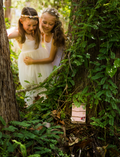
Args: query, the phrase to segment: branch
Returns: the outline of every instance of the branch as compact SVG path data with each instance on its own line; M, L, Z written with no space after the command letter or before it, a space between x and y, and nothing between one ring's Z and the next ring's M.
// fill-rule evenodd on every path
M49 77L46 78L41 84L35 85L31 87L25 89L17 90L16 89L16 93L19 93L33 90L37 88L41 87L48 81L55 76L55 74L59 72L63 69L64 65L63 63L62 65L54 69L49 76Z

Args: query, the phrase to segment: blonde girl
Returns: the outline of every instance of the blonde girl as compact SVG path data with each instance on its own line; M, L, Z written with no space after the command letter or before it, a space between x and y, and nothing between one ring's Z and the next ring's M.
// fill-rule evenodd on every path
M25 88L31 87L31 86L35 84L40 84L38 83L42 82L48 77L52 70L52 65L48 63L46 64L35 64L27 65L26 62L25 58L28 57L30 57L34 59L34 60L47 58L49 57L49 53L47 51L41 44L41 34L39 28L39 18L37 13L35 9L33 8L28 7L24 7L22 10L20 20L19 18L18 25L18 29L14 29L8 36L9 39L14 38L16 39L21 49L21 52L18 59L19 77L21 85ZM27 102L27 105L31 105L34 101L36 99L38 99L39 95L40 92L46 90L42 88L43 89L33 90L35 91L26 92L26 97L28 97L24 100ZM43 76L39 77L40 73Z
M39 64L50 63L52 62L53 67L54 65L58 66L59 65L63 54L63 50L65 46L65 37L64 30L62 26L62 23L59 18L60 16L58 12L55 8L46 8L42 13L42 15L39 20L40 22L40 29L42 33L43 40L43 44L44 42L46 48L49 53L49 57L47 58L34 60L33 58L27 57L24 59L25 63L29 65L30 64Z

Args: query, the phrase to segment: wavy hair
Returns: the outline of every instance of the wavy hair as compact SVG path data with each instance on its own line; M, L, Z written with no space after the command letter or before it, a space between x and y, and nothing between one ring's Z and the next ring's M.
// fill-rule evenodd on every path
M35 20L38 22L37 25L36 31L35 29L34 32L34 36L33 36L35 39L35 48L37 49L39 46L40 41L40 37L39 22L39 18L38 17L32 18L32 16L38 16L38 15L37 11L33 8L28 7L24 7L22 10L21 15L24 15L20 17L22 18L21 19L24 20L27 18ZM24 31L23 26L19 18L18 25L18 29L20 36L20 40L19 41L20 43L24 43L26 39L25 34L25 29ZM25 15L26 15L26 17L22 17ZM28 15L30 16L27 16Z
M49 8L45 9L42 13L42 15L47 12L48 13L51 15L56 17L55 25L54 26L52 30L51 29L51 33L53 33L54 45L58 47L65 46L65 37L64 30L62 26L62 23L59 18L60 16L58 12L55 8Z

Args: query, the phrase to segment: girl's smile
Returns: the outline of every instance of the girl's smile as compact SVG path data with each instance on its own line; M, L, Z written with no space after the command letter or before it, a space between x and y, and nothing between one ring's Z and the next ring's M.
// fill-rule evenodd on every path
M35 32L34 31L37 27L37 22L38 24L37 20L33 19L26 18L25 20L20 19L22 20L20 20L23 26L23 28L27 34L31 34Z
M46 12L46 13L43 14L40 20L41 24L41 27L44 33L50 33L54 26L55 25L56 17L51 15L50 14Z

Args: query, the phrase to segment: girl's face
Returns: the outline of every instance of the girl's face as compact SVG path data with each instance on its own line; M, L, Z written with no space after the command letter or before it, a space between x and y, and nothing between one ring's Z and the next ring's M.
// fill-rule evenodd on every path
M43 13L41 18L40 19L40 27L41 31L43 31L46 35L46 33L50 33L52 30L55 24L56 18L56 17L49 14L50 13L44 12L46 13Z
M35 29L37 28L38 21L34 19L25 18L25 20L20 19L21 24L22 22L23 28L27 34L33 34Z

